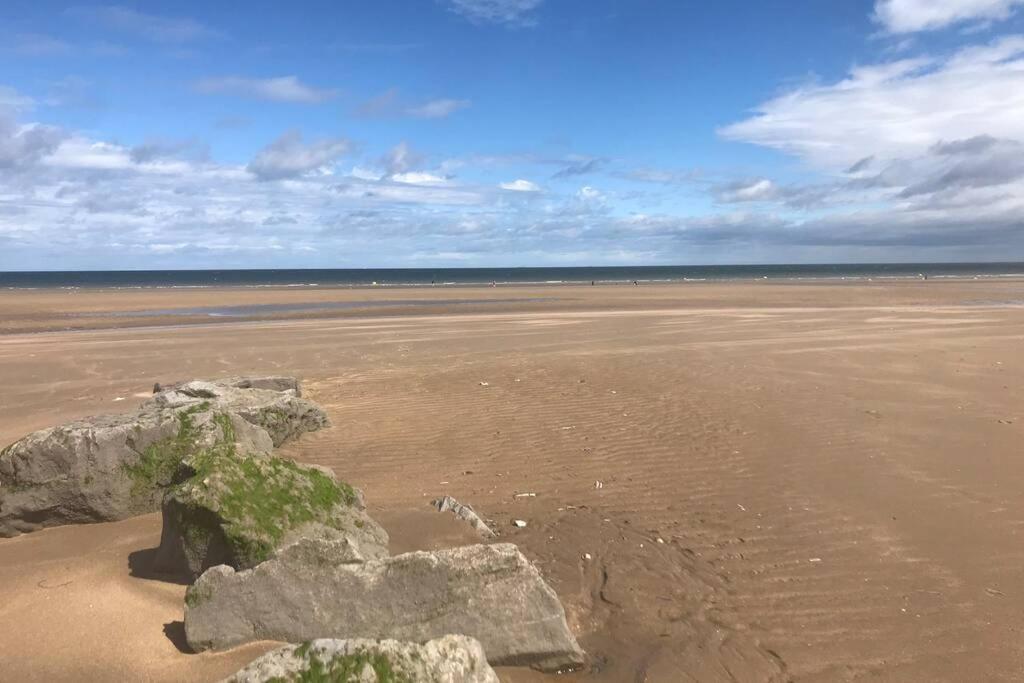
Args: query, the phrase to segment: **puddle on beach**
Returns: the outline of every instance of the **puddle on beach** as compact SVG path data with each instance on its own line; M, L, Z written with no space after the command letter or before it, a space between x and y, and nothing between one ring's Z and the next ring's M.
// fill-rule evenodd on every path
M282 313L309 312L384 307L422 307L454 305L519 303L548 302L556 299L549 297L535 298L457 299L370 300L335 302L306 302L213 306L163 309L148 309L128 311L107 311L68 314L72 317L153 317L176 316L243 317Z

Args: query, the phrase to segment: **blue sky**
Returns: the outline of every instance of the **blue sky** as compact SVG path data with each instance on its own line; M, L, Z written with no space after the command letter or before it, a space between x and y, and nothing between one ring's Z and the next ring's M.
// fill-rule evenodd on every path
M649 0L381 0L374 2L249 2L243 11L223 3L153 2L115 5L8 0L0 10L0 269L579 265L1024 259L1024 0L886 0L715 2Z

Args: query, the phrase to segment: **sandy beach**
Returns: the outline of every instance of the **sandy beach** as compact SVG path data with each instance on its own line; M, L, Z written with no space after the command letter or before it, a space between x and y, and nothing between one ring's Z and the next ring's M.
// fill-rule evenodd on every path
M567 681L771 680L1018 681L1024 671L1024 591L1022 587L1024 508L1024 280L1003 279L749 282L631 285L364 289L14 290L0 292L0 447L36 429L83 416L127 410L146 399L153 383L251 373L298 375L308 396L326 407L334 426L287 445L282 454L330 467L365 493L371 510L393 537L392 551L476 542L471 532L427 506L444 493L470 503L535 562L558 593L592 666ZM180 625L184 587L148 574L145 559L160 537L159 514L108 524L56 528L0 541L0 681L79 680L214 681L273 646L260 643L217 655L185 652ZM502 681L546 680L532 671L501 669Z

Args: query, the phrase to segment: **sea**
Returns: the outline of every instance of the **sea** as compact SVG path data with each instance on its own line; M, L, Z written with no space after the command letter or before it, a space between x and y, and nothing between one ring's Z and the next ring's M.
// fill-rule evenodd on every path
M1024 276L1024 262L987 263L924 263L672 266L532 267L508 268L327 269L177 270L83 271L0 271L0 289L99 288L295 287L382 287L500 285L523 284L628 283L746 280L802 280L811 279L856 280L919 278L987 278Z

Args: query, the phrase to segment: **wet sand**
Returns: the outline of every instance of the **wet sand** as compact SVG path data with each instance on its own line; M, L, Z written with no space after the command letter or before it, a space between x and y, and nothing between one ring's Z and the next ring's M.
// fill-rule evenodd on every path
M473 538L425 506L444 492L471 503L538 564L564 601L571 624L595 665L571 680L1019 680L1024 667L1022 566L1024 402L1024 282L1016 280L696 283L644 286L269 290L0 291L0 443L69 418L125 410L143 400L153 382L242 373L285 373L303 376L307 394L327 407L335 425L287 447L286 455L329 466L361 488L400 549L471 542ZM158 514L114 524L60 528L0 541L0 680L216 680L272 645L263 643L216 656L179 651L182 587L147 575L144 560L160 535ZM361 307L265 314L270 319L127 315L125 311L310 302L359 302ZM544 680L531 672L502 670L503 681ZM430 305L362 305L374 300L431 300Z

